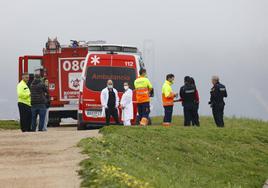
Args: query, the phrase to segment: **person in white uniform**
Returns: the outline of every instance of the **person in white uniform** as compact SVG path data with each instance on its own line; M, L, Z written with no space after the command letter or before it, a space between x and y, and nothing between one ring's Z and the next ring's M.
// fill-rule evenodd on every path
M102 116L105 117L106 117L106 124L107 126L110 125L110 121L111 115L114 119L116 124L118 125L120 124L118 114L119 99L118 92L113 86L113 82L112 80L108 80L107 83L107 87L102 90L101 93L100 100L101 98L102 109Z
M129 126L131 125L131 121L133 118L133 91L129 88L129 84L126 82L125 81L124 86L125 91L124 94L122 96L121 101L122 115L122 119L124 126Z

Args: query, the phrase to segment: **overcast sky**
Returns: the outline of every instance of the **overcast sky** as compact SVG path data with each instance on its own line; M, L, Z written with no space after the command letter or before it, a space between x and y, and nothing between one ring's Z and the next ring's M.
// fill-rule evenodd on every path
M16 91L18 65L17 60L19 55L30 54L36 55L41 54L48 37L57 37L61 44L68 44L70 39L85 40L94 40L101 39L113 43L137 45L144 53L145 62L149 72L149 76L155 86L157 95L153 102L154 108L154 114L162 114L161 104L159 104L162 84L167 73L174 73L177 78L173 89L178 90L183 83L183 77L187 75L194 76L201 96L200 115L211 115L211 110L208 105L211 75L216 74L220 76L222 83L226 85L229 95L226 101L226 115L258 118L268 120L268 39L268 0L262 0L131 0L45 0L1 0L0 5L1 40L0 51L1 56L0 69L0 77L2 84L0 95L0 119L18 118ZM182 108L177 104L175 114L182 114Z

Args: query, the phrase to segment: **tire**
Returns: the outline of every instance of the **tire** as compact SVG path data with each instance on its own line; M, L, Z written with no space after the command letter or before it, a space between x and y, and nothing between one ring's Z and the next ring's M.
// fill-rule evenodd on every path
M60 125L61 119L59 118L50 118L48 123L48 127L59 127Z
M77 130L86 130L87 128L84 124L78 123L77 126Z

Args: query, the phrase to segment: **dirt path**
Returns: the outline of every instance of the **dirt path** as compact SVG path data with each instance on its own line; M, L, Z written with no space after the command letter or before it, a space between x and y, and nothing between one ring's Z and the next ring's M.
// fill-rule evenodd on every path
M79 187L80 181L77 171L79 168L78 164L85 156L81 155L79 149L75 146L82 138L98 136L98 130L84 131L76 131L76 128L64 127L59 128L51 128L48 132L26 133L22 133L19 131L0 131L0 187L10 188L8 187L25 188L74 188Z

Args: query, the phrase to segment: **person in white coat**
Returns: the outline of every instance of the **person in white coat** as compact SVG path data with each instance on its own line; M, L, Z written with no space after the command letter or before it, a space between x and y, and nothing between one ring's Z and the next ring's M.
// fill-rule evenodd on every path
M120 106L121 104L122 112L122 119L124 126L129 126L131 125L131 121L133 118L133 91L129 88L129 84L126 82L125 81L124 86L125 91L124 94L122 96Z
M107 87L102 90L101 93L100 99L101 99L102 110L103 118L105 115L106 119L106 125L110 125L110 120L111 116L113 117L117 125L118 123L119 125L119 118L118 114L119 100L118 91L114 88L113 87L113 82L112 80L108 80L107 83Z

